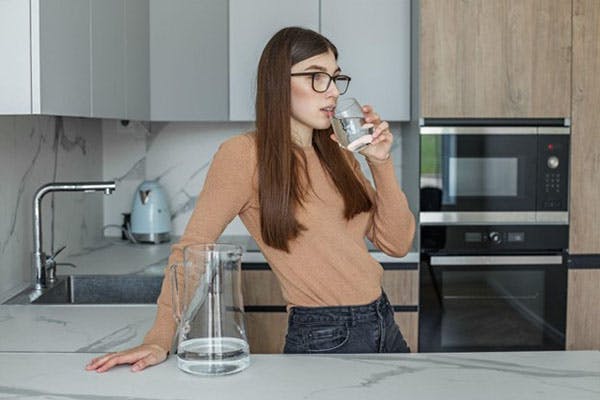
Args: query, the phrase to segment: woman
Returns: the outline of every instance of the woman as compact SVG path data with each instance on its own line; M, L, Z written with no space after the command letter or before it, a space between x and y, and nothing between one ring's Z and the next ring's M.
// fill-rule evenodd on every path
M364 239L365 235L380 249L389 255L404 256L410 248L416 225L404 195L398 186L389 152L393 138L387 122L382 122L370 107L364 106L365 119L376 126L373 142L362 151L372 171L376 192L361 172L358 163L350 153L338 146L330 126L330 118L339 95L346 91L350 78L340 74L335 46L319 33L293 26L277 32L266 46L259 61L256 106L256 130L230 139L223 143L215 155L196 206L180 242L173 246L168 265L181 261L183 248L190 243L215 242L229 222L238 215L256 241L279 281L289 309L289 322L284 353L332 352L354 353L375 352L405 352L409 350L393 318L393 311L381 289L382 266L369 255ZM133 372L161 362L167 357L176 329L171 310L170 282L165 278L159 299L156 321L140 346L122 352L110 354L92 360L86 369L103 372L118 364L132 364Z

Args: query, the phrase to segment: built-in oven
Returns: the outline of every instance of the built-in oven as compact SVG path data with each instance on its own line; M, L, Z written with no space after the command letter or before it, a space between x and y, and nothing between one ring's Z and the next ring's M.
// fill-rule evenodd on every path
M419 352L555 350L564 349L565 337L567 269L563 250L568 240L568 227L553 225L436 225L421 227L420 291L419 316Z
M481 119L460 120L444 119L423 119L420 131L420 223L501 223L512 224L529 223L568 224L568 180L570 127L568 119L485 120Z

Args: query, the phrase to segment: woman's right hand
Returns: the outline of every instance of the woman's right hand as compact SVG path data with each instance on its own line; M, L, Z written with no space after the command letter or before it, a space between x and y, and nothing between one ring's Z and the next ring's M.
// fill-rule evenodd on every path
M152 344L144 344L130 349L115 353L111 353L92 359L85 369L89 371L104 372L117 365L126 364L131 364L131 371L136 372L145 369L146 367L161 363L167 358L168 352L158 345Z

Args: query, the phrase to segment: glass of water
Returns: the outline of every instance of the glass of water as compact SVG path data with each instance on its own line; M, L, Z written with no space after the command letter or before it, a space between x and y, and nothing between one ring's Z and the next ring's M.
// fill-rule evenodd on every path
M333 130L341 147L353 152L358 152L371 143L373 139L372 135L374 126L365 122L364 117L360 103L354 98L345 98L339 100L336 106L334 115L331 120Z

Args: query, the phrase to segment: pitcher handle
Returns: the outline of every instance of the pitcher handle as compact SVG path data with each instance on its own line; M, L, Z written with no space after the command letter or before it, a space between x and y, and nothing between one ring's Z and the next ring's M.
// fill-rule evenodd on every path
M181 305L179 293L177 274L177 267L182 265L180 264L174 264L169 267L169 271L171 282L171 286L172 290L171 290L173 309L173 316L178 326L180 324L182 315Z

